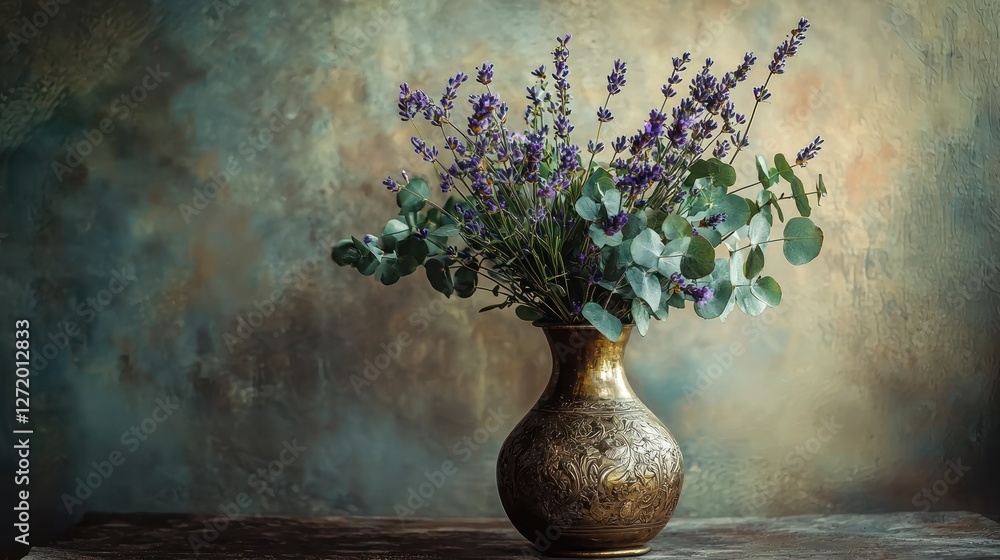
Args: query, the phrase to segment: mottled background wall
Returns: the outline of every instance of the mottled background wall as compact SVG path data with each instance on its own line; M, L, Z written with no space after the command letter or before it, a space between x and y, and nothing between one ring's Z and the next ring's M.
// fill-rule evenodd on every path
M437 92L448 76L488 59L496 64L499 88L519 112L529 69L548 61L555 35L573 32L571 63L577 116L587 117L603 99L605 75L616 56L629 61L629 84L617 103L614 133L629 133L657 101L670 56L688 50L734 67L746 49L765 58L802 14L815 23L806 45L773 86L774 100L758 115L755 150L793 152L821 132L828 142L806 175L822 172L832 194L815 215L828 234L824 254L808 267L774 266L787 298L780 308L753 319L738 314L724 324L676 314L630 346L627 362L636 391L674 432L685 450L687 477L677 516L704 516L938 509L1000 513L1000 344L1000 214L1000 106L997 93L1000 4L994 0L842 2L719 0L688 2L510 1L68 1L29 38L21 27L41 9L35 2L4 0L0 5L3 34L0 91L0 349L13 347L13 319L30 318L36 355L33 394L36 512L54 526L65 526L85 510L212 511L247 491L253 513L387 515L447 459L460 467L417 513L421 515L501 515L492 468L501 439L537 397L547 377L548 359L541 334L509 314L476 315L487 298L447 303L418 274L389 289L327 261L331 239L374 230L395 208L379 182L386 174L421 168L395 115L395 87L403 80ZM117 450L126 460L69 514L62 503L95 468ZM306 448L260 493L252 473L273 462L290 443ZM493 413L510 416L477 450L463 444ZM162 419L144 442L121 434L155 415ZM157 400L180 403L169 417L156 412ZM836 432L827 442L812 439L825 424ZM401 340L397 359L379 356ZM371 383L355 384L371 362ZM225 173L223 189L205 185Z

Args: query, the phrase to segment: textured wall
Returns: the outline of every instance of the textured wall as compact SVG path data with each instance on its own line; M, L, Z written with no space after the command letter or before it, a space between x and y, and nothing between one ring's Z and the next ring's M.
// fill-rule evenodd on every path
M754 149L792 152L821 132L828 142L806 175L822 172L832 194L815 214L828 236L823 255L808 267L774 266L787 300L756 319L737 314L725 324L677 314L631 344L626 365L636 391L672 430L684 449L688 473L677 516L702 516L925 509L1000 512L1000 334L1000 106L997 93L1000 2L803 2L707 0L703 2L475 1L120 2L72 0L24 44L4 46L0 87L0 349L13 346L13 318L30 318L38 356L33 379L38 512L59 527L86 510L213 511L247 493L245 512L387 515L447 459L459 467L417 512L422 515L500 515L492 470L498 446L544 385L549 362L541 333L508 314L475 314L488 298L446 303L418 274L389 289L327 261L332 239L376 229L395 209L379 182L386 174L423 168L407 146L411 130L395 119L395 87L401 80L437 92L448 76L488 59L496 64L498 88L519 115L529 69L548 61L555 35L573 32L571 63L578 129L589 132L611 62L618 56L629 62L628 86L616 102L615 133L632 132L655 102L671 56L687 50L734 67L746 49L765 58L801 14L815 25L804 48L773 85L774 99L757 118ZM37 4L5 0L0 5L4 35L18 31ZM89 494L77 484L118 450L124 461ZM63 494L81 498L67 513Z

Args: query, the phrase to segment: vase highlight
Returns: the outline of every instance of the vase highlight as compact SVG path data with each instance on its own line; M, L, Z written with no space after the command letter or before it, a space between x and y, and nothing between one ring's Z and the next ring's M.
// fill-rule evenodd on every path
M683 460L677 441L651 411L636 397L625 376L622 360L631 327L626 325L621 337L613 343L591 326L541 325L551 348L553 366L550 380L538 401L507 437L500 450L497 466L498 491L505 511L516 529L546 555L602 557L638 555L650 551L646 543L664 528L678 503L683 481Z

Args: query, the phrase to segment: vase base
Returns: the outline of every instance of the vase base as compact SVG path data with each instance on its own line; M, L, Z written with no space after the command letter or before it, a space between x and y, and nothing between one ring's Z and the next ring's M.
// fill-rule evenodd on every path
M562 550L547 552L543 553L554 558L564 557L583 558L605 558L622 557L639 556L647 553L652 549L648 546L633 547L617 549L581 550Z

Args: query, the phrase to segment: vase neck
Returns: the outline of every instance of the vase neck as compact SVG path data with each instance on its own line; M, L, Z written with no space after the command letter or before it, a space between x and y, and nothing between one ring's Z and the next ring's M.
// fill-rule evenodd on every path
M592 327L551 326L543 328L551 350L553 367L549 383L542 396L541 401L570 399L574 400L609 399L634 399L635 395L628 383L623 366L624 351L629 338L630 326L626 326L619 340L612 342Z

